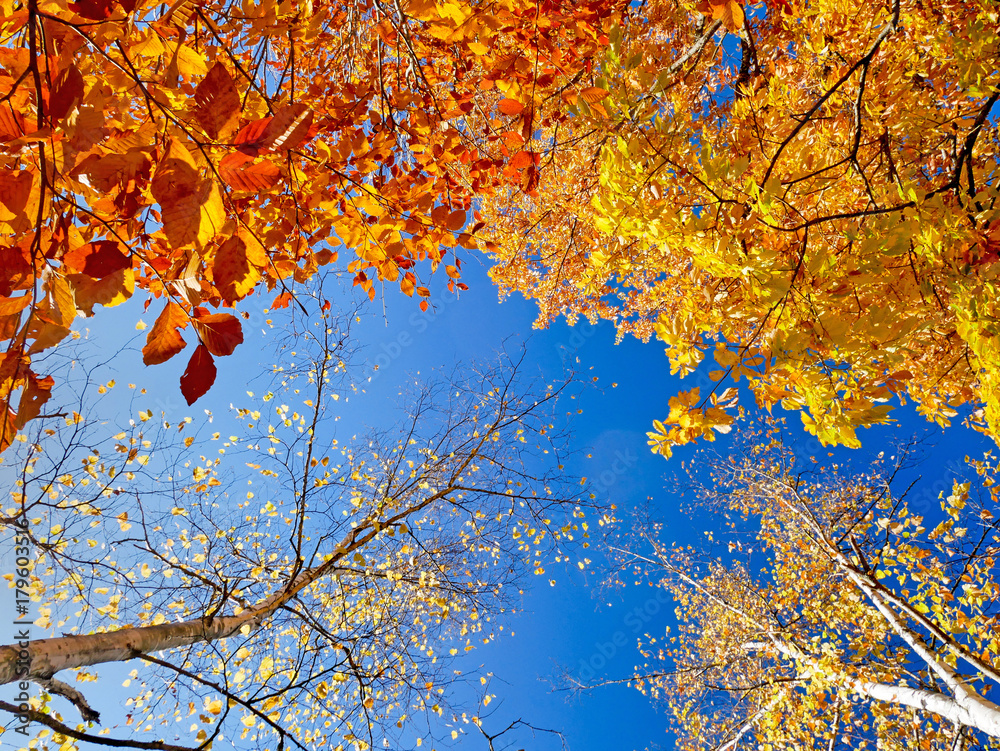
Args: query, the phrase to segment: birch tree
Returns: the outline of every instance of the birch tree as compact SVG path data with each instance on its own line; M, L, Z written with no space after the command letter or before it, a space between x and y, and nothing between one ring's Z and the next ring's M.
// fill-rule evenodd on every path
M414 388L404 418L390 430L344 440L329 412L337 399L351 393L342 354L348 338L328 312L311 324L312 345L287 354L274 393L265 393L256 406L236 409L232 427L219 415L199 433L189 421L171 425L142 409L126 429L103 443L77 414L43 440L18 444L24 465L4 521L26 537L39 558L30 576L33 613L52 636L29 642L29 660L22 667L17 644L0 647L0 684L26 680L36 687L27 713L4 701L0 709L28 716L41 738L135 748L221 748L223 743L283 749L361 749L435 732L457 735L468 729L449 712L450 697L465 695L487 702L475 677L465 675L453 658L491 639L526 573L543 571L545 556L586 533L575 485L555 467L563 435L551 419L559 388L537 388L518 374L515 361ZM97 733L99 697L109 690L101 667L124 662L132 671L121 692L126 710L108 735Z
M787 451L766 442L738 461L719 461L705 497L720 518L730 520L726 552L714 555L662 544L654 527L643 533L649 553L627 553L629 564L639 566L676 599L679 627L675 634L648 635L641 648L646 661L631 679L640 690L667 705L684 748L741 749L863 748L902 749L994 748L1000 746L1000 591L996 563L1000 542L995 466L990 458L972 464L977 482L957 484L935 513L918 515L893 485L902 461L866 474L851 475L836 465L807 473L792 465ZM740 531L749 523L758 528L752 535Z

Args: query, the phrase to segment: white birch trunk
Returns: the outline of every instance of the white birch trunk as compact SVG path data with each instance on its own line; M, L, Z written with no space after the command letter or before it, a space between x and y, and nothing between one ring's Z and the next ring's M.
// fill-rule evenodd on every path
M62 670L130 660L141 654L185 647L198 643L207 643L232 636L245 627L254 629L309 584L325 576L335 576L349 572L329 562L300 573L295 580L258 604L237 615L202 618L154 626L130 627L110 632L85 635L77 635L28 641L26 648L16 644L0 646L0 685L20 680L47 679Z

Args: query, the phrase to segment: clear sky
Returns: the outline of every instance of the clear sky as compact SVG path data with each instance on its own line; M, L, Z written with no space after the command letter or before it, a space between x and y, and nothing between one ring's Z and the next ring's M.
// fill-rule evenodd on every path
M482 266L468 258L464 275L471 288L457 300L443 289L443 275L433 281L433 306L426 312L393 289L365 308L354 334L365 348L365 393L351 396L342 406L346 431L364 433L364 424L387 424L398 389L413 373L451 367L457 362L491 357L500 346L527 346L529 368L557 380L570 363L591 386L565 408L576 412L573 437L577 452L567 470L589 477L599 495L617 504L625 512L647 501L677 543L696 542L712 521L703 517L694 522L679 511L678 477L682 461L691 461L695 450L684 448L669 462L648 452L645 434L653 419L666 415L668 398L690 385L671 376L661 345L628 339L615 346L613 328L607 323L592 327L584 321L571 328L561 321L545 331L532 331L534 304L516 297L500 304ZM600 557L595 555L595 567L584 573L553 569L531 582L522 599L522 608L498 642L469 654L469 659L494 673L493 692L499 696L485 725L493 733L518 718L539 726L562 730L572 751L627 751L657 744L670 748L665 720L639 693L625 686L605 687L583 695L557 690L562 669L583 680L625 677L636 663L635 640L644 631L661 632L672 620L671 611L648 587L614 591L601 587ZM98 311L90 344L109 354L108 376L145 385L150 396L139 406L165 412L170 422L207 408L220 415L248 389L244 379L270 362L262 339L263 317L255 312L244 325L246 341L232 358L218 358L219 377L211 393L191 409L186 406L176 385L191 349L164 365L143 369L139 350L146 334L134 331L140 305L130 304L114 311ZM960 469L963 455L981 453L989 445L972 432L956 426L942 436L907 408L898 408L899 425L859 433L865 449L846 453L863 465L874 454L915 431L928 434L924 495L929 506ZM522 733L510 748L546 751L559 745L540 736L535 742ZM471 733L439 748L485 749L484 740ZM797 431L803 453L825 454L814 440ZM154 302L143 318L150 326L162 305ZM789 415L789 425L799 425L797 415ZM100 698L114 704L114 692ZM4 571L10 570L4 546ZM246 310L260 302L252 296ZM5 734L0 745L11 746Z

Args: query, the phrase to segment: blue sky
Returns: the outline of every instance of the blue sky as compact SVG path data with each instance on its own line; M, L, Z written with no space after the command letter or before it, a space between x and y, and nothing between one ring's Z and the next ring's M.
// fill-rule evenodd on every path
M529 368L552 380L560 378L569 362L590 385L564 407L576 414L572 435L577 452L567 470L589 477L598 493L625 511L647 502L677 542L697 542L711 519L692 520L680 512L676 479L683 462L697 461L694 448L681 448L670 462L648 453L645 434L652 420L666 414L668 398L691 384L672 377L661 345L628 339L615 346L612 325L558 322L546 330L533 332L534 304L517 297L500 304L482 266L469 259L464 268L469 290L458 299L443 290L443 276L431 285L434 305L426 312L394 290L365 307L353 333L364 348L364 392L350 396L342 405L346 433L363 432L363 423L388 423L399 388L413 375L476 359L491 358L499 347L527 346ZM636 664L635 641L645 629L660 633L671 620L671 610L648 587L613 591L601 587L600 557L594 554L595 567L583 573L555 567L531 581L508 628L494 644L469 653L470 665L481 665L495 675L491 688L497 697L485 726L492 733L518 718L542 727L562 730L572 751L645 749L653 744L670 747L665 719L635 690L619 685L580 695L554 689L552 682L563 668L584 679L621 678ZM150 393L137 406L165 412L170 422L209 409L219 416L248 389L243 378L269 362L262 340L263 316L254 312L244 326L246 341L232 358L218 358L219 378L210 394L190 409L182 400L177 383L191 349L164 365L144 369L139 350L146 334L134 331L141 300L113 311L100 311L93 322L91 347L114 354L107 369L110 377L144 384ZM864 450L834 452L836 460L846 455L864 465L871 456L916 431L928 434L928 461L921 469L926 478L922 498L929 507L961 468L963 455L982 453L989 443L957 425L942 435L907 407L895 410L900 424L861 432ZM543 751L559 747L550 737L532 740L522 732L511 747ZM798 416L788 416L803 452L824 454L815 441L797 430ZM484 749L483 739L471 733L438 748ZM151 325L161 306L154 302L142 318ZM247 310L260 302L251 297ZM715 445L725 451L726 438ZM4 548L4 570L10 570ZM0 745L10 747L6 734Z

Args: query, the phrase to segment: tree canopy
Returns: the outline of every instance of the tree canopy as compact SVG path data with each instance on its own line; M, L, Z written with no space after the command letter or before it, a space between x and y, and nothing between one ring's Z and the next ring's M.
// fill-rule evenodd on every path
M343 254L338 267L374 298L377 285L397 285L404 294L426 299L431 293L420 277L443 267L450 286L460 285L461 248L471 248L482 223L469 218L476 198L510 181L529 190L537 179L537 160L518 146L554 117L531 106L536 86L585 89L615 3L540 3L417 2L189 2L10 0L0 10L0 339L7 344L0 369L0 450L51 395L52 379L31 370L31 358L68 336L75 317L124 302L139 288L160 308L142 357L150 365L166 361L186 347L181 331L190 324L197 342L182 391L190 404L212 386L215 357L229 355L244 338L238 317L212 309L233 307L258 288L275 292L274 308L290 304L294 287Z
M866 473L854 474L841 467L800 467L782 444L762 441L740 459L720 459L700 496L708 511L731 521L715 534L716 551L671 544L656 527L644 528L645 545L630 545L623 561L671 593L677 605L678 629L675 633L649 632L642 649L645 660L632 679L640 689L668 708L678 734L678 749L778 749L827 748L931 749L996 748L1000 743L1000 613L996 562L1000 544L995 462L991 458L973 463L974 482L957 483L937 509L910 503L895 476L907 459L905 450Z
M443 731L480 734L478 714L490 703L486 672L465 675L453 658L490 641L502 625L527 572L538 571L587 537L580 485L555 466L565 435L552 419L559 388L537 384L518 372L516 359L466 371L447 381L416 385L401 421L386 430L371 429L353 440L337 440L329 415L351 383L344 357L345 322L325 312L309 325L313 346L299 342L279 374L278 391L236 411L234 434L226 436L186 419L173 426L143 409L122 430L72 416L56 435L15 444L23 469L3 522L17 532L17 544L41 556L24 576L37 626L57 633L31 642L27 663L17 644L0 647L0 684L31 682L45 692L27 711L2 701L0 709L29 717L37 734L128 748L205 749L224 742L282 749L370 748ZM118 662L134 667L121 695L125 713L108 724L110 736L94 728L102 666ZM473 713L452 711L450 702L457 695Z
M732 431L744 382L761 410L792 409L821 444L860 447L858 429L888 422L896 402L945 427L955 418L1000 441L1000 8L994 0L647 0L347 0L171 0L0 0L0 453L17 472L0 526L39 561L19 567L12 586L32 600L49 638L0 646L0 685L40 685L43 695L1 710L26 716L61 743L207 751L219 741L284 749L364 749L422 737L415 724L436 714L455 740L465 731L490 749L513 746L516 732L550 732L522 719L485 728L488 672L463 674L455 657L492 638L524 577L586 548L589 489L562 463L569 435L551 415L562 387L527 381L515 363L462 371L435 385L417 384L398 424L346 440L325 421L351 377L351 316L337 316L332 299L351 286L365 305L397 290L426 312L435 285L467 291L463 261L486 256L501 296L518 291L540 303L539 327L559 318L613 321L618 336L662 341L673 373L702 380L671 398L647 438L656 453ZM671 544L654 527L623 554L678 602L679 632L650 634L631 682L667 706L685 748L996 748L1000 742L1000 602L997 467L991 455L973 464L979 482L955 484L938 509L915 508L895 486L894 465L857 475L818 461L806 471L772 436L749 433L747 454L717 461L705 496L726 551ZM59 385L88 358L79 319L128 303L102 320L115 327L140 306L152 322L135 357L154 367L188 350L179 389L190 406L214 387L217 359L237 352L250 311L279 314L296 346L263 397L238 398L226 431L142 409L109 432L86 375L75 393ZM115 663L130 663L124 716L110 732L94 729L93 683Z
M596 81L606 95L599 100L567 94L574 117L546 131L537 196L511 193L486 201L497 283L539 300L539 326L562 314L614 321L620 334L663 340L674 372L689 374L709 354L717 362L714 380L746 378L759 404L800 411L805 427L827 444L859 445L855 429L885 421L895 399L911 398L924 416L945 425L966 404L973 424L994 434L1000 421L1000 356L996 309L1000 230L996 102L1000 97L1000 43L997 5L989 0L931 2L843 2L839 0L784 0L748 5L725 1L653 2L628 8L610 34ZM730 426L733 398L702 388L681 393L650 436L653 449L668 456L672 447Z

